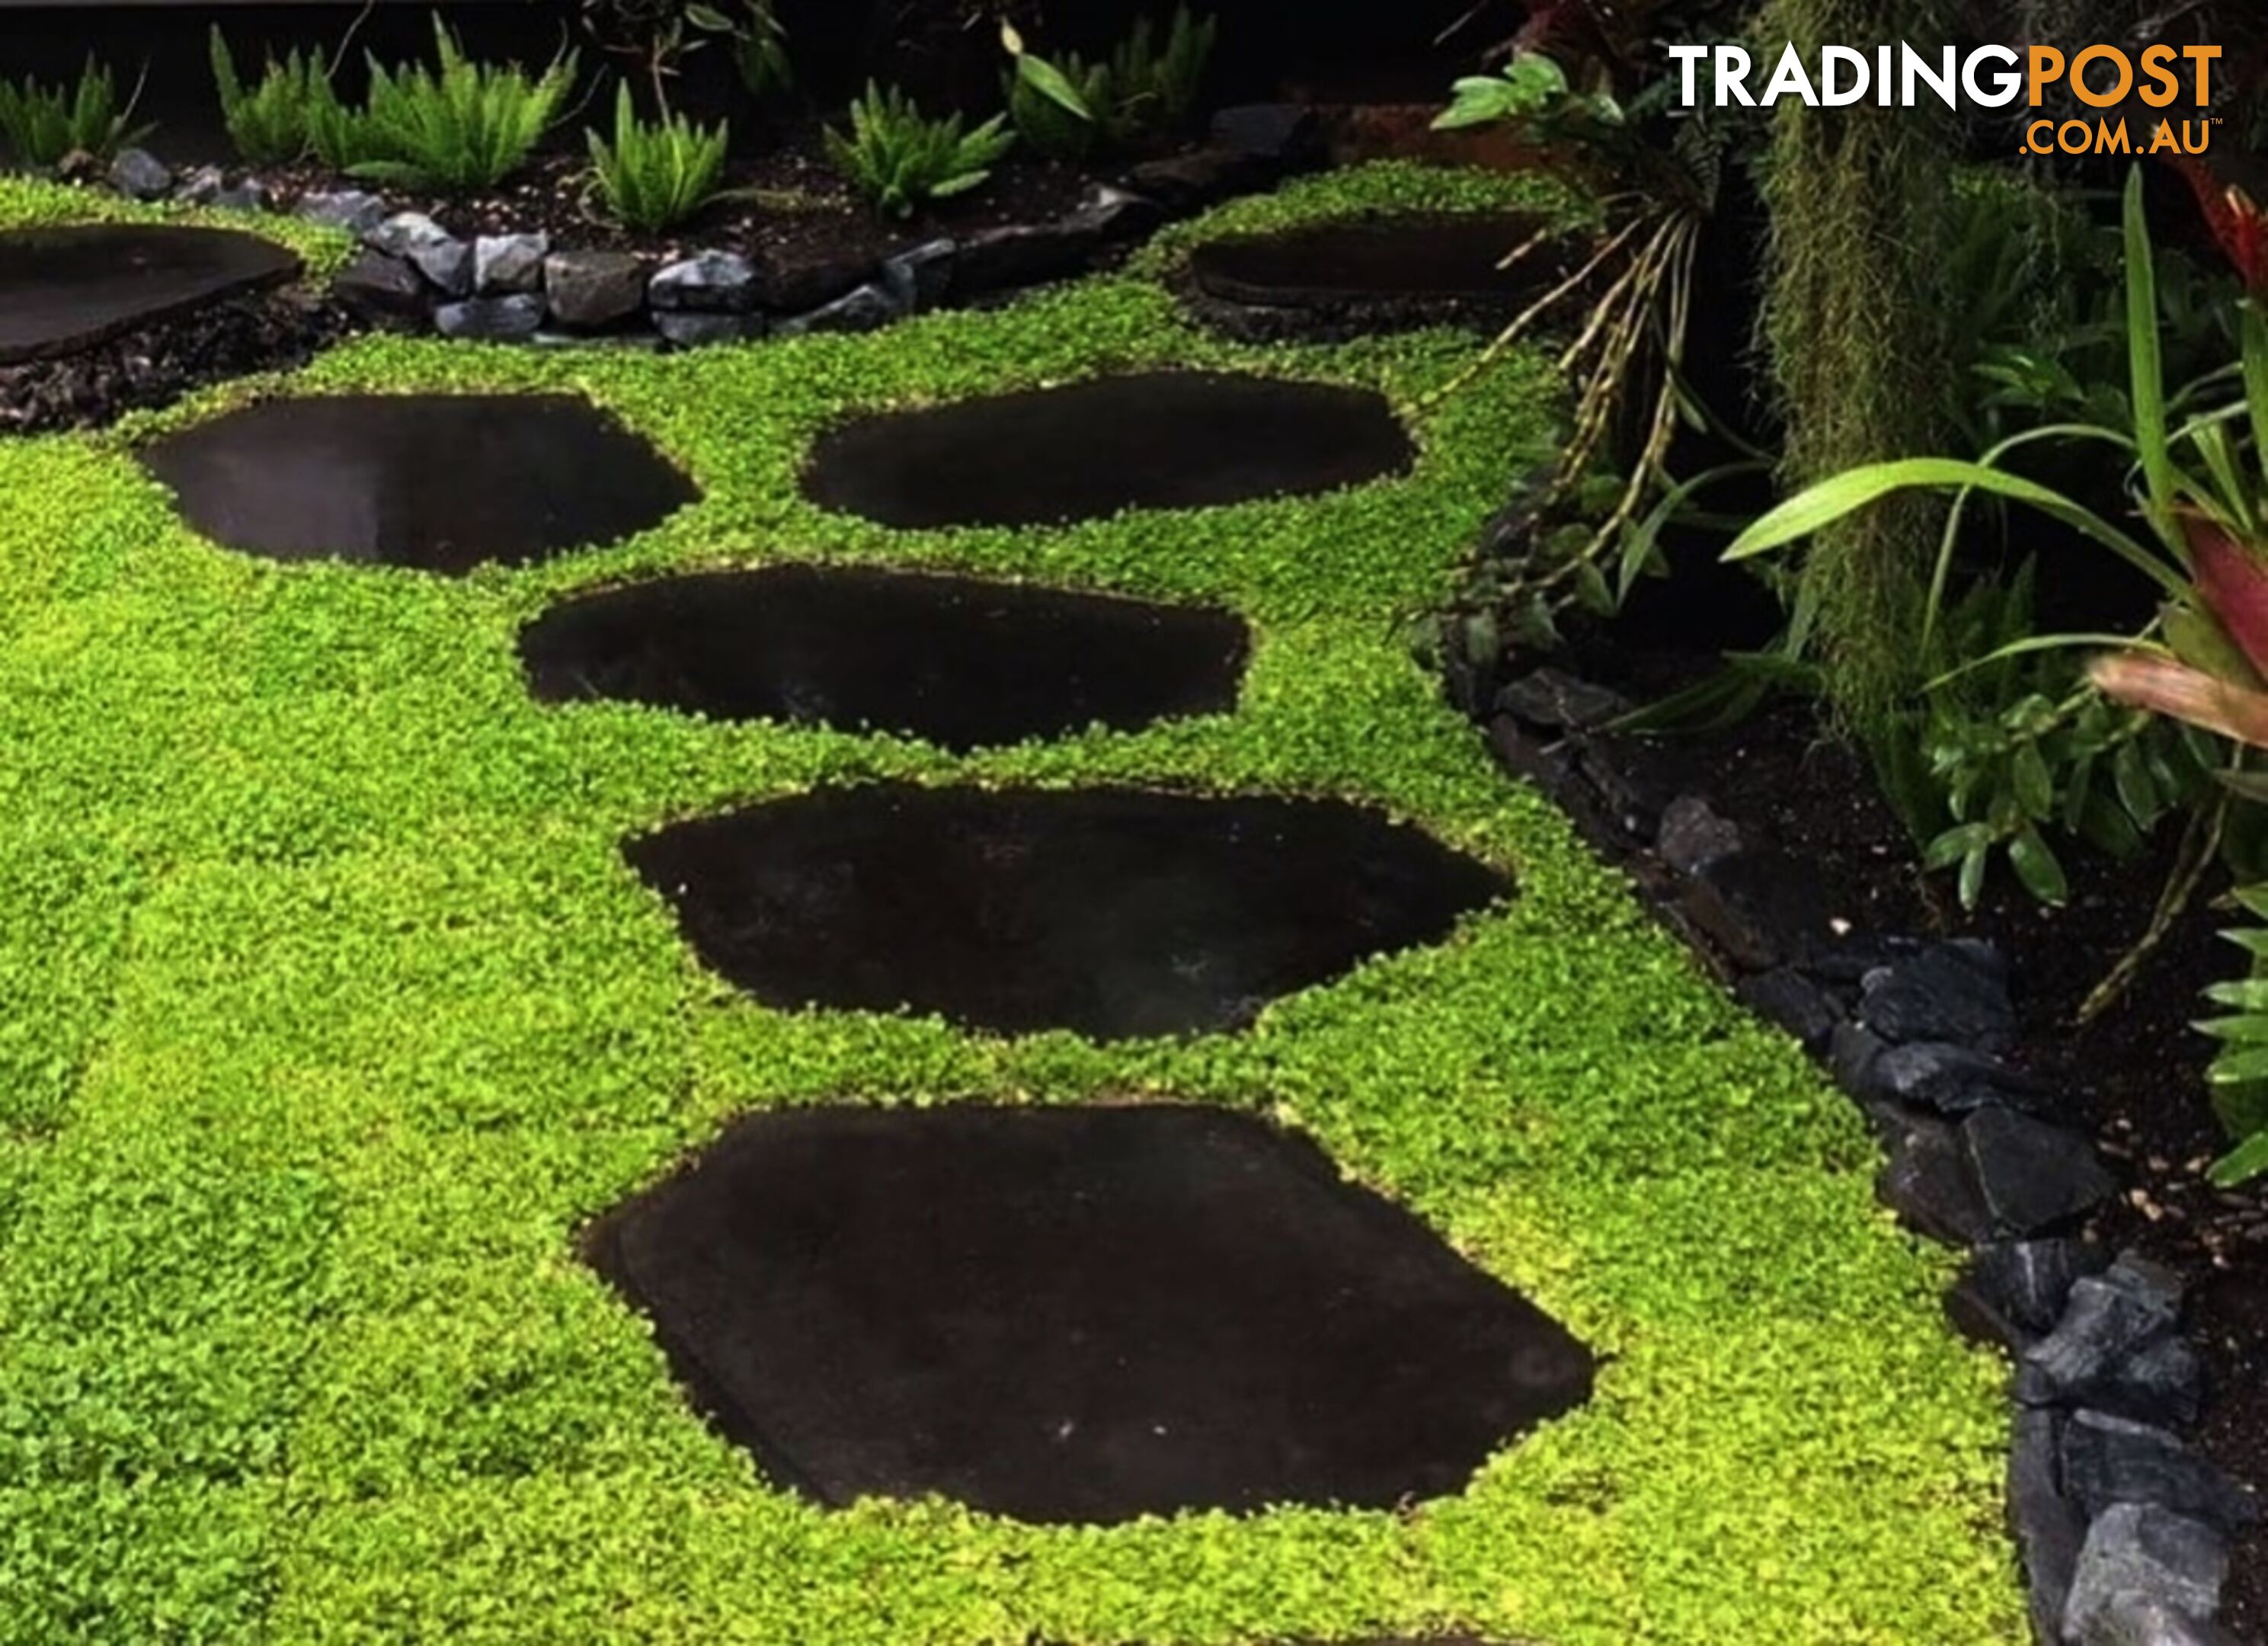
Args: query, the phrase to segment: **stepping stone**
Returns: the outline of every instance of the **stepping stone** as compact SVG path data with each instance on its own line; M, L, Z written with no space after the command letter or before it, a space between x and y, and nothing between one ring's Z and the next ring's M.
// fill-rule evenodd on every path
M1344 803L1259 797L1219 799L1126 789L989 790L887 784L829 790L672 827L628 843L626 855L648 884L674 904L684 934L707 963L767 1006L933 1013L968 1027L1013 1035L1065 1028L1100 1040L1242 1029L1273 999L1338 977L1366 957L1442 941L1459 918L1506 892L1503 876L1383 814Z
M1410 470L1417 451L1384 396L1366 389L1229 374L1166 373L1123 376L859 419L822 436L814 449L803 487L814 502L902 528L1058 524L1108 517L1129 508L1194 508L1336 490Z
M301 260L287 248L257 236L232 231L168 225L97 225L0 232L0 366L75 353L138 326L178 317L213 303L284 284L300 274Z
M732 720L762 719L910 734L956 751L1074 733L1096 724L1130 731L1161 719L1233 710L1249 644L1245 624L1229 613L960 579L860 569L792 566L753 572L685 577L603 592L556 607L523 633L520 648L535 695L545 701L624 700Z
M602 1219L587 1245L593 1266L652 1320L658 1341L697 1406L779 1481L830 1505L935 1494L1028 1522L1101 1524L1200 1508L1246 1512L1287 1502L1381 1508L1457 1492L1492 1451L1589 1398L1593 1355L1550 1317L1457 1255L1408 1211L1344 1180L1314 1144L1240 1114L1188 1106L1010 1109L961 1105L890 1111L833 1106L747 1118L676 1176Z
M1198 292L1219 300L1246 306L1334 314L1353 310L1406 310L1412 322L1430 319L1445 306L1503 310L1539 299L1573 271L1561 241L1538 244L1508 269L1499 266L1544 227L1541 220L1527 216L1467 213L1371 217L1310 225L1269 235L1227 238L1199 246L1189 255L1189 273Z
M284 561L332 557L460 575L483 563L522 565L576 549L608 543L653 526L700 495L691 483L643 439L586 402L571 395L344 395L265 401L158 441L140 454L145 469L176 492L181 512L194 528L225 546Z

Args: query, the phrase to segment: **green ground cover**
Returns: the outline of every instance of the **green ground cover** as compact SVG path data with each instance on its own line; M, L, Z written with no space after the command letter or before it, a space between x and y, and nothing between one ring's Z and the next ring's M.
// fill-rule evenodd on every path
M2005 1432L1999 1365L1953 1340L1937 1309L1948 1258L1917 1248L1874 1208L1865 1128L1794 1050L1734 1008L1540 799L1506 782L1403 646L1395 619L1440 594L1459 549L1550 435L1547 370L1520 359L1445 404L1422 402L1470 359L1474 339L1439 333L1336 349L1241 349L1186 328L1154 276L1189 235L1365 203L1484 204L1508 185L1381 167L1313 182L1172 234L1126 275L884 333L659 358L364 338L289 380L294 390L574 388L612 408L694 473L706 500L626 545L468 579L249 560L196 540L127 454L135 440L276 384L242 386L107 435L0 443L0 1641L830 1643L1208 1642L1465 1628L1560 1646L2016 1642L2024 1625L1999 1504ZM826 1512L777 1490L688 1412L642 1324L574 1256L574 1231L753 1105L946 1099L1069 1103L1129 1091L1238 1105L1292 1120L1609 1356L1590 1404L1491 1460L1464 1494L1397 1515L1297 1509L1086 1529L1028 1527L931 1502ZM1521 895L1438 948L1390 958L1273 1007L1248 1035L1095 1046L1062 1033L1005 1043L903 1017L762 1010L704 973L616 853L622 835L729 803L881 777L1336 793L1381 805L1514 872ZM646 572L797 557L902 561L1236 605L1258 638L1235 714L954 759L915 742L529 701L512 648L518 627L561 592ZM1333 496L1044 530L900 534L810 507L794 478L814 432L845 412L1160 364L1198 364L1378 385L1408 410L1424 451L1415 475ZM7 189L0 222L49 208L49 195Z

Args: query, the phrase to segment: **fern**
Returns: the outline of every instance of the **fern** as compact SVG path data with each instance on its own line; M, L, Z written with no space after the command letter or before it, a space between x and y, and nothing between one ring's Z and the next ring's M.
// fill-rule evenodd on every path
M210 30L209 52L226 129L239 155L254 166L287 165L306 156L313 143L311 129L321 108L337 109L330 85L335 67L318 55L303 57L296 48L279 63L270 55L257 85L246 86L218 25Z
M1218 19L1209 16L1199 19L1184 3L1177 8L1161 49L1150 18L1143 16L1113 55L1110 68L1116 100L1109 124L1112 139L1123 144L1170 132L1183 127L1195 109L1218 38Z
M342 109L326 139L343 152L361 155L345 166L351 175L382 183L458 194L492 188L519 168L556 119L575 83L578 59L571 50L556 58L539 78L515 64L495 68L470 62L446 25L435 18L438 70L413 64L390 70L372 58L370 92L364 109L350 115Z
M958 196L982 185L1015 142L1002 114L969 131L959 114L937 121L925 116L909 97L895 87L886 92L871 81L864 96L850 107L851 129L847 135L830 126L824 134L829 159L859 193L880 210L900 218L910 216L920 203Z
M1088 158L1103 137L1116 102L1111 68L1107 63L1088 63L1074 51L1057 63L1023 54L1004 77L1004 89L1011 122L1020 139L1035 152L1049 159L1073 162ZM1064 95L1039 85L1030 65L1037 63L1056 78L1086 114L1082 114L1066 102Z
M619 87L612 145L594 129L586 135L596 181L611 214L625 226L647 233L666 229L694 215L715 196L726 156L729 127L723 122L707 129L665 110L659 122L650 124L637 119L627 84Z
M154 126L129 129L134 99L122 107L111 70L90 56L76 86L47 88L30 78L19 84L0 81L0 137L20 163L33 167L54 167L73 153L83 152L104 160L145 138Z

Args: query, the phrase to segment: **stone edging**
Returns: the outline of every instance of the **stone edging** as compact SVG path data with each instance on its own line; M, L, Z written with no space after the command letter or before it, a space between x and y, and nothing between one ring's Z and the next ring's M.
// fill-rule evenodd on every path
M767 336L872 330L915 313L1086 274L1105 266L1169 221L1193 215L1236 195L1264 190L1324 159L1320 121L1302 105L1256 105L1219 110L1204 146L1131 167L1113 182L1092 182L1076 210L1051 220L931 240L873 262L847 261L769 270L737 251L705 248L662 263L632 252L557 247L541 233L457 238L423 212L394 212L375 195L352 188L303 196L297 216L357 236L363 248L334 279L333 296L365 322L473 340L681 348ZM128 150L110 168L113 187L139 200L167 199L254 212L270 209L270 192L254 178L230 186L217 168L204 167L180 180L147 153Z
M1907 1228L1971 1254L1944 1305L1956 1328L2014 1356L2014 1435L2007 1476L2008 1521L2023 1557L2034 1633L2043 1646L2238 1646L2215 1620L2233 1534L2258 1519L2256 1500L2173 1432L2195 1423L2205 1400L2202 1360L2180 1329L2181 1279L2134 1252L2113 1255L2073 1233L2087 1214L2120 1192L2088 1135L2043 1118L2055 1095L2007 1059L2017 1027L2004 955L1980 940L1937 941L1860 931L1832 917L1826 888L1808 860L1745 840L1737 826L1714 811L1676 749L1604 729L1632 705L1610 690L1547 667L1517 679L1476 708L1498 762L1555 800L1593 846L1626 868L1657 912L1749 1008L1798 1039L1865 1112L1888 1153L1877 1194Z

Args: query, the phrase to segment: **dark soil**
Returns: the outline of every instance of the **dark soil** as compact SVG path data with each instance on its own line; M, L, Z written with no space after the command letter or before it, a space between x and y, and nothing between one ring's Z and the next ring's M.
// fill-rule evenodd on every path
M233 231L172 225L83 225L0 232L0 366L78 352L125 331L191 312L218 300L272 289L295 279L303 266L296 254L271 241Z
M2205 1168L2229 1146L2208 1106L2203 1077L2213 1044L2186 1027L2207 1011L2198 994L2207 984L2242 974L2242 958L2213 934L2230 920L2207 905L2191 910L2115 1008L2083 1027L2075 1022L2081 1003L2147 927L2177 844L2170 826L2147 858L2123 866L2078 851L2066 854L2073 897L2061 911L2039 907L1999 873L1973 915L1961 911L1944 876L1921 876L1915 853L1861 756L1824 736L1809 706L1780 703L1725 733L1678 741L1703 771L1711 801L1750 837L1778 844L1812 860L1839 898L1837 912L1861 929L1986 936L2009 953L2023 1032L2016 1059L2063 1091L2069 1118L2094 1126L2105 1149L2132 1177L2131 1193L2096 1218L2092 1232L2114 1247L2135 1245L2182 1273L2191 1286L2190 1325L2207 1360L2213 1397L2198 1438L2204 1451L2235 1478L2268 1491L2268 1192L2218 1192L2204 1180ZM1693 678L1706 660L1611 647L1594 641L1578 649L1586 675L1642 694ZM2268 1534L2256 1531L2236 1546L2222 1620L2248 1641L2268 1641Z
M1216 799L1120 789L1004 792L885 785L832 790L678 825L629 843L625 853L649 885L673 901L688 939L709 964L769 1006L935 1013L963 1025L1013 1035L1064 1028L1101 1040L1244 1028L1270 1000L1334 978L1366 957L1441 941L1461 916L1505 894L1506 883L1491 869L1379 813L1342 803L1268 798Z
M1454 1492L1500 1445L1589 1397L1593 1356L1554 1320L1458 1256L1408 1212L1345 1180L1313 1143L1238 1114L1188 1106L1038 1110L959 1105L889 1111L837 1106L745 1119L681 1174L606 1219L589 1243L595 1266L652 1318L673 1365L714 1420L774 1475L829 1504L934 1493L1027 1522L1107 1523L1195 1508L1248 1511L1286 1502L1383 1508Z
M434 196L394 188L372 188L398 209L423 211L460 236L543 231L558 248L630 249L661 260L698 248L735 249L770 269L873 264L899 250L942 236L1052 219L1073 210L1089 183L1109 168L1091 171L1011 154L981 188L932 205L904 219L883 217L858 197L825 158L816 123L799 126L775 147L729 161L721 197L696 217L659 235L633 233L607 218L590 186L588 157L579 152L543 154L493 193L468 197ZM287 198L309 190L366 188L316 167L267 173Z
M269 400L165 438L142 451L144 466L176 492L182 513L195 529L228 547L281 560L338 557L459 575L482 563L524 564L578 548L608 543L652 526L699 496L693 484L646 443L585 401L570 395L343 395Z
M1164 718L1225 712L1234 707L1249 642L1245 624L1229 613L975 580L859 569L796 566L666 579L577 598L547 614L523 634L520 646L535 696L549 702L615 698L731 720L764 719L915 735L956 751L1071 733L1095 725L1129 731Z
M825 434L816 445L803 484L817 503L904 528L1052 524L1108 517L1128 508L1188 508L1335 490L1409 469L1416 449L1386 400L1373 392L1327 385L1201 373L1128 375L858 420Z
M76 354L0 368L0 432L33 433L107 426L130 411L162 408L199 390L245 375L297 368L352 329L350 317L335 306L290 292L218 301L185 315L130 330Z

